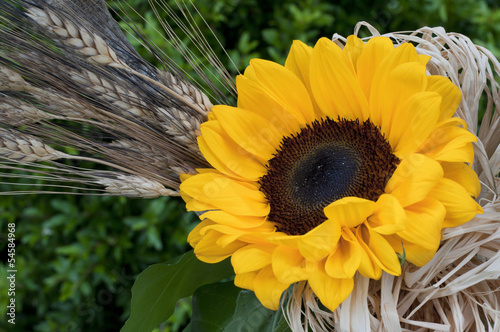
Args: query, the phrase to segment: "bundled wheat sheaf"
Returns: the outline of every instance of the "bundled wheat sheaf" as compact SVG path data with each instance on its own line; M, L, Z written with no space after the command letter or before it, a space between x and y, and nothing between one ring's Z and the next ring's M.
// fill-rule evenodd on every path
M235 95L235 85L205 40L190 22L192 16L178 17L167 7L155 9L168 11L171 22L180 27L208 59L217 75L209 77L207 69L199 66L193 53L183 45L181 39L167 23L163 23L172 47L177 48L200 76L199 81L185 77L175 64L143 36L136 36L164 65L159 70L141 59L108 13L104 1L10 0L0 2L0 159L3 178L20 177L45 180L43 192L76 192L151 198L179 194L179 175L209 166L197 146L200 126L207 118L213 104L229 104L231 95ZM500 331L500 178L500 114L497 110L500 105L499 86L495 79L500 73L500 64L489 50L474 44L468 37L438 28L425 28L415 31L385 34L396 44L412 42L419 53L432 57L426 67L429 74L446 76L461 89L463 98L455 115L465 120L470 131L478 136L473 167L483 185L478 200L484 212L465 224L444 230L440 248L430 262L419 268L404 262L401 275L397 277L384 273L380 280L371 280L356 274L353 293L332 313L323 308L305 281L293 285L281 303L292 331L429 331ZM380 33L363 21L355 27L354 34L364 27L375 37ZM32 193L14 181L12 191L3 194ZM82 168L84 160L99 164L102 170ZM335 34L332 40L342 48L347 40ZM223 87L222 91L214 87L215 80ZM127 8L118 14L126 17ZM479 113L486 112L479 123ZM201 88L201 80L208 89Z

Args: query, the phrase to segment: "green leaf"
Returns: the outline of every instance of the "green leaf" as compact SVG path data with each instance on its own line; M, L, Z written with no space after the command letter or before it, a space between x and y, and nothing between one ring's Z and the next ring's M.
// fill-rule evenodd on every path
M235 286L233 281L220 283L203 286L196 290L193 296L193 309L192 318L189 331L220 331L231 321L236 305L236 300L241 290Z
M259 332L285 332L290 330L280 310L273 311L263 307L252 291L243 290L235 286L233 282L218 283L204 286L195 291L193 298L193 309L192 320L185 332L209 331L219 331L228 332L241 331L250 332L254 331Z
M169 318L174 311L176 302L180 299L190 295L198 288L205 285L216 282L224 278L234 275L229 259L217 264L209 264L201 262L197 259L192 251L191 251L166 263L153 265L149 267L139 275L132 288L131 314L121 331L126 332L150 332L160 324Z
M238 296L235 311L232 322L226 326L223 332L243 331L268 332L290 332L290 329L284 318L281 310L274 311L266 308L262 305L253 292L248 290L242 290Z
M403 253L402 254L396 253L397 256L399 260L401 266L403 265L406 260L406 252L404 246L405 245L402 245L403 251Z

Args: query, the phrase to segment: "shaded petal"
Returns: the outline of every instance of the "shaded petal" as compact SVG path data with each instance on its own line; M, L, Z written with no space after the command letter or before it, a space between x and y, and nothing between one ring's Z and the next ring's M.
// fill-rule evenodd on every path
M242 109L226 106L214 106L211 111L219 122L221 127L238 145L248 152L257 156L266 161L272 158L278 148L280 143L283 138L283 134L266 118L256 113Z
M201 239L206 232L203 231L205 227L216 224L211 220L204 220L199 223L196 226L189 234L187 240L190 245L194 248L196 245Z
M441 105L438 121L441 121L451 117L457 110L462 98L462 94L459 88L453 84L449 78L444 76L437 75L433 75L428 77L428 82L427 91L436 91L442 96L442 100Z
M366 245L364 249L369 256L373 263L383 270L392 275L397 276L401 274L401 266L398 257L387 240L385 240L383 236L373 231L369 227L363 226L358 227L359 235L357 234L358 240L363 247L363 243Z
M208 203L201 202L197 200L195 200L190 196L182 190L179 190L179 193L184 201L186 202L186 209L189 211L205 211L215 209L215 207Z
M405 211L399 202L393 195L384 194L379 197L376 203L374 211L368 218L368 224L372 230L380 234L392 234L405 229L406 217Z
M351 294L354 284L353 278L349 278L339 279L330 277L324 270L323 264L317 263L309 278L308 282L310 286L323 305L324 305L333 312L338 306L341 303Z
M291 285L287 283L282 283L278 281L273 272L271 266L267 266L259 271L255 277L253 283L254 290L255 294L264 307L272 310L276 310L279 308L280 300L282 293Z
M262 87L256 82L251 80L247 77L240 75L236 76L236 82L238 93L238 107L252 111L264 117L279 130L282 132L294 133L300 131L300 123L298 119L281 104L266 93Z
M265 267L271 263L272 252L277 247L274 245L267 245L261 244L255 245L251 244L239 249L232 255L231 259L231 263L233 267L236 274L246 273L259 270Z
M425 65L421 63L421 58L419 58L413 45L406 43L395 48L381 61L374 74L371 88L369 101L370 105L370 117L375 124L383 124L383 121L390 120L386 118L387 112L390 114L411 95L418 92L425 91L427 84L427 78L425 70Z
M240 241L235 241L224 247L217 245L217 240L223 235L216 231L210 230L204 234L199 241L194 247L194 253L196 254L197 258L204 262L209 263L217 263L223 260L232 255L235 251L244 246L248 244Z
M342 230L342 235L336 251L328 257L325 263L325 271L330 277L339 278L352 278L357 270L361 262L363 250L350 229L345 226Z
M317 42L313 51L310 68L311 87L313 92L314 98L324 114L333 119L338 117L345 118L349 120L359 119L363 121L367 119L369 114L368 103L355 76L355 71L352 62L344 55L342 50L330 40L326 38L322 38Z
M314 110L315 110L316 118L320 118L324 116L323 112L319 108L314 99L311 88L309 74L310 65L313 48L309 46L298 40L294 40L287 58L285 64L285 68L293 72L302 82L308 91L312 101Z
M480 193L481 189L481 185L477 174L471 167L464 163L458 162L443 162L441 163L444 173L444 177L452 180L458 183L465 188L470 195L477 198Z
M442 225L446 212L445 208L438 200L431 198L427 198L419 202L404 209L408 217L406 230L397 233L403 240L403 245L406 252L406 259L417 266L422 266L428 262L435 254L439 246L441 239L441 233Z
M364 222L373 212L376 204L372 201L357 197L345 197L336 201L335 201L324 208L324 212L328 219L330 219L343 226L353 228Z
M375 256L371 251L367 243L369 240L369 235L366 243L363 237L362 229L367 235L368 233L367 227L359 226L356 230L355 235L358 242L362 249L362 255L360 265L358 269L361 275L365 277L377 280L381 278L382 272L381 266L374 261L378 260Z
M372 83L375 72L382 62L390 53L394 51L394 46L390 39L385 37L372 37L366 44L361 55L359 57L357 63L357 75L358 81L367 99L369 100L371 95Z
M350 59L355 69L357 69L357 66L358 60L363 51L365 44L361 39L354 35L351 35L347 37L346 43L343 49L343 53Z
M477 213L484 213L481 207L461 185L447 178L442 178L429 194L429 197L435 198L442 203L446 210L446 215L442 227L445 228L457 226L462 224L472 219Z
M440 123L429 136L421 145L418 150L419 153L424 154L435 160L453 162L465 162L471 164L474 158L474 152L471 142L476 142L477 140L476 136L465 129L466 125L462 119L456 118L451 118ZM463 124L464 128L456 127Z
M431 190L443 176L443 170L438 162L420 154L411 154L408 158L403 160L387 183L385 188L385 192L392 195L397 198L403 207L413 204L424 199Z
M280 282L291 284L303 280L307 280L309 275L305 259L298 250L280 244L274 251L272 257L272 266L274 274Z
M403 158L416 151L419 146L428 138L437 122L442 97L437 92L421 92L410 96L397 112L393 115L391 126L389 130L389 142L393 148L394 154L400 158ZM384 122L381 129L384 130Z
M198 137L198 143L200 150L209 163L216 169L229 176L255 181L265 174L267 170L264 165L267 161L244 149L231 139L222 129L217 121L209 121L202 124L200 128L202 135Z
M291 48L285 63L285 67L292 72L303 82L306 87L309 85L309 70L310 60L313 48L307 45L299 40L294 40L292 44Z
M246 183L238 181L216 173L206 173L202 174L198 174L189 178L182 183L180 187L184 192L195 200L210 204L214 207L235 215L262 216L268 215L270 208L265 198L264 194L255 187L249 187Z
M253 291L255 290L254 287L254 281L259 271L254 271L256 272L252 272L237 274L235 276L234 282L235 286Z
M308 260L317 261L322 259L334 251L336 247L341 234L341 229L340 225L337 221L327 220L307 233L303 235L298 236L298 248L301 254Z
M215 230L223 235L217 240L217 245L224 247L230 243L238 239L244 242L251 243L261 243L265 242L262 238L265 234L269 235L270 233L274 233L275 226L269 222L268 223L264 223L261 227L257 227L248 229L241 229L226 225L218 224L208 226L202 231L209 230Z
M289 112L303 124L309 123L315 120L315 115L309 94L306 88L299 78L295 74L284 67L274 62L260 59L251 59L250 66L253 70L254 75L256 81L264 90L264 91L285 108Z
M219 224L227 225L238 228L252 228L262 226L266 221L265 217L243 216L238 216L228 213L224 211L216 210L218 211L209 211L201 215L199 219L211 219L215 221Z
M415 107L409 108L408 103L409 99L425 90L427 84L426 67L418 62L402 63L397 67L391 68L389 73L379 74L373 79L376 83L372 88L370 100L370 114L372 122L381 126L382 130L388 137L395 136L391 131L397 131L401 126L394 117L398 117L398 120L408 122L415 116L414 111L420 109ZM432 94L441 97L436 92ZM392 140L390 144L394 146ZM423 105L417 104L417 107Z

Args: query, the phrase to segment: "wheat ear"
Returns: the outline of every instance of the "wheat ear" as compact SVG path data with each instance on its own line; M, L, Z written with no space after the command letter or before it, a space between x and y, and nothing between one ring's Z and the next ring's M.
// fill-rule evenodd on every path
M49 9L43 9L35 7L28 7L28 16L40 25L60 38L65 45L75 50L90 62L100 65L113 67L125 70L136 76L141 78L158 87L172 98L197 111L205 117L210 111L212 105L207 97L197 89L193 87L188 88L182 86L167 86L132 68L118 57L115 51L98 34L91 32L87 29L74 24L69 20L60 18L56 13Z
M69 155L56 150L40 141L40 140L30 135L0 127L0 156L12 160L16 160L20 162L33 162L53 160L69 157Z

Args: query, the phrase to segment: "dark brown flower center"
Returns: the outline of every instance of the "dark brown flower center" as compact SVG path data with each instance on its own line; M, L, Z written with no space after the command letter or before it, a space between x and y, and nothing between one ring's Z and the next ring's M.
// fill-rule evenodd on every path
M400 161L392 152L391 147L378 128L369 121L362 122L341 119L337 121L327 118L308 125L297 134L284 138L277 152L267 165L268 171L260 180L260 189L265 195L270 205L269 220L275 223L278 230L291 235L300 235L306 233L326 220L323 210L329 204L344 197L353 196L375 201L383 192L386 185Z

